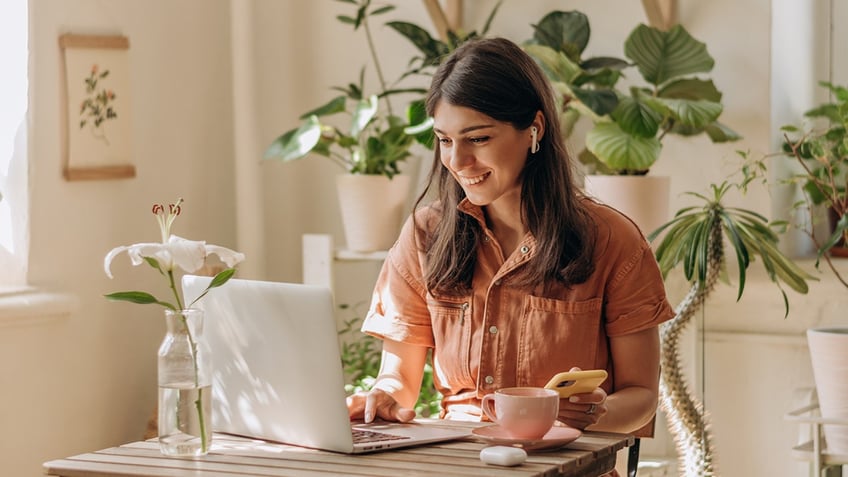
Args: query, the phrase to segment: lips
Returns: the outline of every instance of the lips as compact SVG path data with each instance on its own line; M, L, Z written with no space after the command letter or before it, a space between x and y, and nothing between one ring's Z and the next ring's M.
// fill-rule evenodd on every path
M470 177L456 176L461 185L466 186L470 186L478 184L482 182L488 178L491 172L487 172L477 176Z

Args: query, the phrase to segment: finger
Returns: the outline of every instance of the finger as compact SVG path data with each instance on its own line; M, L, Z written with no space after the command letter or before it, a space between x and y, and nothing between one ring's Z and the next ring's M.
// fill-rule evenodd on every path
M362 395L358 394L354 394L346 398L346 404L348 408L350 420L362 418L364 411L364 400Z
M364 413L364 422L368 423L372 422L375 416L376 400L376 396L374 392L367 393L365 398Z
M384 420L393 421L399 421L403 422L411 419L409 412L411 411L414 418L414 411L402 407L399 403L390 396L383 394L375 402L375 408L377 416Z
M569 402L574 403L593 403L598 404L603 402L606 400L607 394L602 388L598 387L591 392L585 393L580 393L570 396Z
M396 403L395 402L394 412L394 416L397 421L402 422L408 422L414 419L416 414L413 409L405 408Z

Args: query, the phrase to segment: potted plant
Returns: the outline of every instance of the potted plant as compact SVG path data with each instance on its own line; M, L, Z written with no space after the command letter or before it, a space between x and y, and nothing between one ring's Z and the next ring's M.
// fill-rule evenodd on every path
M802 187L809 207L822 206L828 209L830 235L821 243L817 238L812 228L809 232L818 249L818 259L824 257L829 260L828 254L843 257L848 256L848 247L845 242L848 237L848 131L848 88L821 81L820 86L827 88L833 97L833 101L824 103L805 112L804 117L821 122L816 126L804 128L792 125L783 126L784 138L783 151L795 159L803 171L789 179ZM844 285L848 285L831 263L831 268Z
M583 58L591 33L588 18L579 11L554 11L542 18L534 28L534 34L525 47L542 67L561 96L563 131L569 136L580 117L590 118L592 125L585 138L585 148L578 156L593 174L586 179L587 191L629 215L646 231L653 230L668 219L669 178L646 175L661 155L663 140L670 134L689 136L705 134L715 143L740 139L738 134L718 121L723 109L720 92L711 80L698 77L713 70L714 62L704 44L691 36L683 26L677 25L666 31L640 24L633 29L623 45L627 60L613 57ZM643 84L632 84L625 91L618 84L635 65ZM621 192L631 186L636 187L631 194ZM645 203L644 212L635 206L641 202ZM603 195L605 190L616 192L614 196ZM651 195L657 198L645 202Z
M820 267L820 260L824 258L830 269L841 284L848 288L848 283L833 262L835 256L848 256L845 244L848 237L848 123L848 88L823 81L819 84L829 90L832 100L807 111L804 116L820 123L811 127L783 126L784 138L783 151L791 156L801 167L801 172L789 178L803 189L806 201L800 206L810 209L810 217L817 216L811 211L815 207L825 207L829 213L830 231L826 240L820 241L815 234L815 221L810 223L807 231L818 248L816 266ZM821 413L824 418L848 422L848 416L844 404L848 390L848 381L844 378L848 372L848 328L843 325L807 329L807 336L816 387ZM826 425L824 429L829 453L848 454L848 425Z
M720 278L726 271L724 250L727 243L733 251L736 259L737 300L742 296L746 281L746 271L757 256L771 281L779 287L788 316L789 305L783 284L804 295L808 290L807 281L816 279L800 268L777 248L778 235L775 229L780 223L769 223L765 217L753 211L742 208L726 206L723 202L726 193L736 186L744 192L762 169L742 168L744 177L740 184L726 182L711 185L712 195L688 193L704 202L701 206L686 207L678 211L673 219L647 236L652 241L665 232L655 252L663 276L682 264L685 277L691 288L676 309L675 318L661 325L661 361L660 406L667 416L668 426L678 451L680 475L715 475L714 447L703 404L690 390L684 377L679 350L679 341L682 333L705 302Z
M337 0L356 7L354 16L341 15L337 17L340 22L353 26L354 31L364 31L368 48L379 85L375 93L366 93L364 66L355 83L332 88L343 93L324 104L301 115L301 125L277 137L265 151L264 158L288 161L300 159L312 153L327 157L342 166L347 174L337 176L340 203L348 248L355 251L369 251L387 249L393 242L399 230L404 206L411 186L409 177L400 174L400 164L410 156L410 149L416 142L432 146L432 135L425 129L417 132L406 128L426 122L426 115L421 97L426 90L419 87L401 88L396 85L406 74L393 83L387 82L383 75L379 56L376 51L369 23L370 18L391 12L395 6L373 6L371 0ZM390 97L403 93L417 94L419 99L410 102L403 117L396 114ZM350 120L346 128L335 127L328 118L344 115Z

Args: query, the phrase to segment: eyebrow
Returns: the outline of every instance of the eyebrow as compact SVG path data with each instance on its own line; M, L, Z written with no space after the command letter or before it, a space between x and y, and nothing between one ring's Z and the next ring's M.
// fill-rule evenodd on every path
M475 125L464 128L458 132L459 134L463 134L477 130L496 127L494 124L483 124L481 125ZM445 135L445 132L439 129L434 127L433 130L436 133Z

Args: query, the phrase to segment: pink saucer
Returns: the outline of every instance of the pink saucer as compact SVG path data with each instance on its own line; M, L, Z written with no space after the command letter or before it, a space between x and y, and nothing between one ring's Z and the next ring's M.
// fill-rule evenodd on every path
M552 427L550 431L540 439L531 440L523 439L516 439L511 437L498 425L492 425L490 426L475 428L471 431L473 435L493 445L505 445L509 446L520 447L526 450L541 450L558 448L574 441L582 435L581 431L577 429L569 427Z

